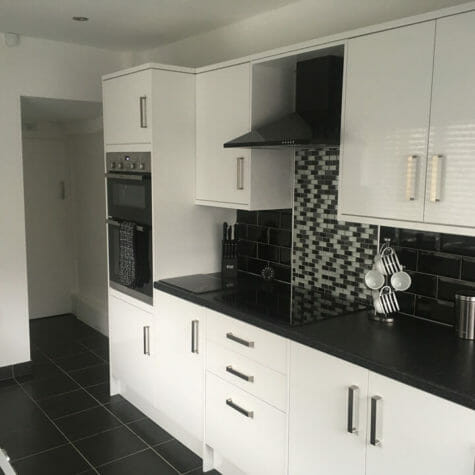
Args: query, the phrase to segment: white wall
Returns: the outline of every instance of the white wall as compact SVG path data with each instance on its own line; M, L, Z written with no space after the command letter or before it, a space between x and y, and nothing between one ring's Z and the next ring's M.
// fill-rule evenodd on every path
M107 259L105 213L104 154L103 133L102 128L92 126L85 129L85 124L77 124L78 126L73 135L66 135L66 151L71 161L72 192L75 244L75 251L76 289L73 298L73 312L82 320L105 334L108 332L107 307ZM102 117L99 122L102 126Z
M29 360L30 356L29 339L25 231L22 161L20 103L20 95L93 101L101 101L101 75L127 67L120 53L114 53L93 48L43 40L21 37L20 46L9 48L0 41L0 162L2 166L0 177L0 367Z
M184 66L196 67L247 56L247 55L347 31L364 26L368 26L449 6L450 2L443 0L363 0L355 3L354 9L345 8L337 1L302 0L285 6L218 29L136 54L133 58L135 64L153 61Z

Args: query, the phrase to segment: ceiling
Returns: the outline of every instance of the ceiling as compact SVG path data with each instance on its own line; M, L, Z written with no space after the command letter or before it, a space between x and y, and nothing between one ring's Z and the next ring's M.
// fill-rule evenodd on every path
M297 2L296 8L308 8L310 2L315 12L315 32L322 31L328 34L344 31L349 24L353 28L367 25L371 17L372 23L386 21L462 3L466 0L0 0L0 31L18 33L22 35L88 45L107 49L127 51L138 51L152 48L201 33ZM87 22L72 22L72 16L86 16L91 19ZM297 26L289 24L289 29Z
M94 119L102 115L102 104L95 102L69 100L53 99L33 97L28 97L22 96L21 101L22 122L36 122L40 121L51 122L69 122L79 120Z
M147 49L217 28L297 1L298 0L0 0L0 31L17 33L29 36L89 45L114 50L140 50ZM72 22L72 16L85 16L91 19L87 22Z

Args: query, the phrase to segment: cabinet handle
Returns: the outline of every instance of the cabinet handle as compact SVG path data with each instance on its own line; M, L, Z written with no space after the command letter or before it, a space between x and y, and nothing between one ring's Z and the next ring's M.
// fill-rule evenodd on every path
M245 340L234 335L233 333L229 332L227 333L226 334L226 338L231 340L242 345L247 347L252 348L254 347L254 342Z
M231 398L230 398L226 400L226 404L233 409L249 418L253 418L254 417L254 413L253 411L249 411L241 407L233 402Z
M191 323L191 352L194 353L198 354L199 352L199 346L198 341L199 333L199 320L193 320Z
M233 369L231 365L227 365L229 366L226 366L226 372L227 372L244 380L250 382L254 382L254 376L249 376L234 369Z
M147 128L147 97L142 95L139 99L140 117L140 127L143 128Z
M348 388L348 408L347 431L353 434L358 434L358 428L359 406L359 386L353 385Z
M418 167L418 155L410 155L407 160L406 181L406 199L413 202L416 198L415 194L416 194L417 175Z
M443 155L433 155L432 158L431 174L430 197L430 201L435 203L441 201L441 183L442 161Z
M143 336L144 350L144 354L146 355L150 355L150 326L144 326L143 329Z
M237 157L237 189L239 190L243 190L244 188L244 157Z
M378 419L379 408L382 403L382 398L379 396L373 396L371 399L371 406L370 429L370 445L381 447L381 438L379 432L381 422L379 417Z

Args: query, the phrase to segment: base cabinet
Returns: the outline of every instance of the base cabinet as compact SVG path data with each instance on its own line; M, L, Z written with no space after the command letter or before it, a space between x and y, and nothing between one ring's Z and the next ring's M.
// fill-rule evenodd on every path
M155 407L158 412L160 423L182 442L197 453L201 453L203 437L204 374L204 353L205 320L203 313L203 308L162 292L156 292L157 309L156 316L157 333L154 342L154 347L156 354L156 368L154 377L155 385Z
M143 410L153 405L154 383L154 364L155 356L153 352L151 343L155 329L152 313L146 311L114 296L109 296L109 322L110 356L111 386L112 392L121 394Z

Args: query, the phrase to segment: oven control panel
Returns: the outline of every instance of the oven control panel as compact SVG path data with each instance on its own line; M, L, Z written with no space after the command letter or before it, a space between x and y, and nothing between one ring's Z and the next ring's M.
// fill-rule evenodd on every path
M151 173L151 152L110 152L106 154L106 166L107 172L117 172L140 173Z

